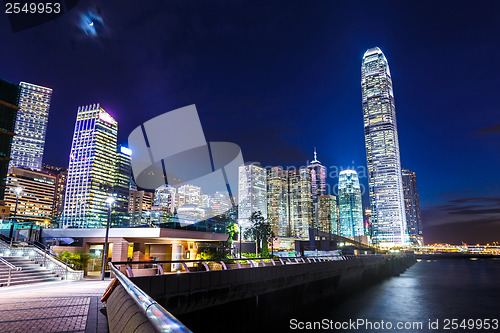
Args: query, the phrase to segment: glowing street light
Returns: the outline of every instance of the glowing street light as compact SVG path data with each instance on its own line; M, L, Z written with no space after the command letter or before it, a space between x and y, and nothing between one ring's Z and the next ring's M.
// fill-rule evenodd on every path
M14 218L16 217L18 204L19 195L22 193L23 189L19 186L18 188L17 186L14 190L16 194L16 200L14 212L13 217Z
M105 274L105 269L107 256L108 246L108 238L110 225L111 213L111 208L114 202L115 202L115 198L111 196L107 197L105 201L108 205L108 215L106 229L105 240L104 251L102 259L103 260L101 281L102 280L104 280Z

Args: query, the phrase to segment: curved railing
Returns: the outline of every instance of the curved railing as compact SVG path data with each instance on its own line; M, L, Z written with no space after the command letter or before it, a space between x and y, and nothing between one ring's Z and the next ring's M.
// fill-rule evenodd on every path
M113 263L109 263L110 268L122 286L148 319L158 332L192 332L160 305L128 279L119 269L115 267Z
M202 270L203 271L236 269L269 266L300 264L304 264L320 262L346 260L350 260L357 257L361 257L363 256L345 255L340 255L338 256L316 256L294 257L269 257L247 258L225 259L208 259L186 260L144 261L121 261L112 263L116 265L156 265L158 266L168 264L181 265L174 271L189 273ZM210 269L210 263L218 264L220 269ZM130 277L134 277L131 269L127 270ZM162 273L167 270L162 266ZM194 265L198 263L198 267ZM179 268L182 266L183 270Z

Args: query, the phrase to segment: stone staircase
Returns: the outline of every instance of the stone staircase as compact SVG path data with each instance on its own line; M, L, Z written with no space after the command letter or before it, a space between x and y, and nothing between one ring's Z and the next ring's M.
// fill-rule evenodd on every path
M13 269L11 272L11 279L10 286L53 281L61 280L62 278L57 276L55 273L45 268L31 260L25 257L17 256L3 256L1 257L16 267L21 267L23 270L17 271ZM0 263L0 287L6 287L8 282L9 272L9 267L1 262Z

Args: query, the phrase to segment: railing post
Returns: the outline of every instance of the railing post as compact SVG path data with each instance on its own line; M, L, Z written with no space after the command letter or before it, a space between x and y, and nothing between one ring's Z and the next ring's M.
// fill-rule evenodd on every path
M12 270L9 266L9 273L8 282L7 286L10 286L11 280L11 270Z

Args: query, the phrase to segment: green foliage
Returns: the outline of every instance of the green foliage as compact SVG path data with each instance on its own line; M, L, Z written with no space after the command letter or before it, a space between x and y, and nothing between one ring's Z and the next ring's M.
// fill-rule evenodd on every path
M252 213L250 220L252 223L251 227L247 228L244 232L245 237L255 240L257 245L257 252L260 252L260 248L262 241L267 249L267 242L268 238L272 236L272 229L270 225L265 220L260 211ZM268 255L269 253L268 249L267 251Z
M239 229L237 224L234 222L229 222L226 227L226 232L229 236L228 238L228 242L230 245L233 241L233 238L236 233L238 233Z
M73 269L78 270L85 270L87 267L89 259L89 254L82 252L73 252L65 251L63 252L58 254L58 257L62 260L71 265Z

